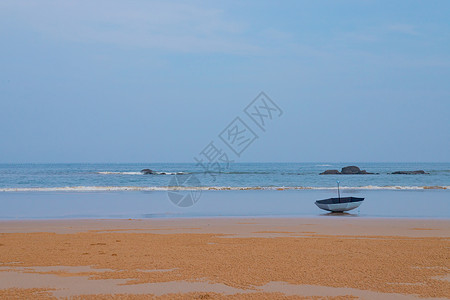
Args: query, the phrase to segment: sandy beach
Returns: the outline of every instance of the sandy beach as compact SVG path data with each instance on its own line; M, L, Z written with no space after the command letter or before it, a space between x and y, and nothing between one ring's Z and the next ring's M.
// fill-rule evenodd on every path
M169 1L147 0L125 1L33 1L2 0L0 8L0 299L367 299L371 300L450 299L450 84L450 1Z
M450 294L450 240L450 221L445 219L386 219L343 217L318 217L314 218L253 218L93 220L0 221L0 298L50 298L57 297L105 299L137 299L153 297L157 299L263 299L346 299L350 298L375 299L448 298Z

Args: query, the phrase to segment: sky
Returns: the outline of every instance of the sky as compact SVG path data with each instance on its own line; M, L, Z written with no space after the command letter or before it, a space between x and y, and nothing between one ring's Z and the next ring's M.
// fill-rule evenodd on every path
M224 151L233 154L218 136L238 116L258 137L235 161L248 162L450 162L450 1L444 1L199 1L33 1L1 0L0 8L0 163L117 162L191 162L211 141ZM268 121L264 132L243 111L262 91L283 111Z

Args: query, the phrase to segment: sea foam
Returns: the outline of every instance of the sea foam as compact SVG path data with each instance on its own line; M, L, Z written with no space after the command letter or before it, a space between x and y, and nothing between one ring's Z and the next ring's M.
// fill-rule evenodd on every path
M277 191L286 190L335 190L337 187L307 187L303 186L289 187L282 186L276 187L207 187L202 186L198 187L172 186L128 186L72 186L70 187L42 187L20 188L0 188L0 192L62 192L66 191L71 192L100 191L170 191L174 190L189 191L234 191L257 190L279 190ZM368 186L343 186L339 188L342 190L428 190L433 189L450 190L450 186L374 186L370 185Z
M96 174L109 175L176 175L187 174L183 172L159 172L155 171L151 174L145 174L141 172L125 172L107 171L98 171L100 172L96 172Z

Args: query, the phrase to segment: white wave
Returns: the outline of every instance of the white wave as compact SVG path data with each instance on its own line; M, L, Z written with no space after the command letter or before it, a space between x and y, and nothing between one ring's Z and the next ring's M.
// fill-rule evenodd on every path
M0 189L0 192L56 192L73 191L77 192L90 191L158 191L158 190L162 191L166 191L168 187L150 187L128 186L74 186L72 187L53 187L31 188L4 188Z
M139 172L116 172L104 171L102 172L97 172L97 174L101 174L108 175L112 174L119 175L143 175L143 173Z
M194 187L172 186L162 186L158 187L154 186L149 187L137 186L74 186L72 187L49 187L27 188L0 188L0 192L55 192L62 191L60 192L69 191L79 192L88 191L170 191L174 190L193 191L212 191L216 190L221 191L233 190L233 191L256 190L335 190L337 187L304 187L300 186L296 187L286 187L282 186L276 187ZM450 190L450 186L366 186L352 187L342 186L340 190L424 190L433 189Z
M122 172L106 171L102 171L100 172L96 172L97 174L110 175L145 175L141 172ZM156 171L152 173L156 175L179 175L184 174L186 173L180 172L156 172Z
M319 164L321 165L317 165L315 166L326 167L331 166L333 165L327 164Z
M185 174L187 173L181 172L155 172L152 174L163 175L180 175Z

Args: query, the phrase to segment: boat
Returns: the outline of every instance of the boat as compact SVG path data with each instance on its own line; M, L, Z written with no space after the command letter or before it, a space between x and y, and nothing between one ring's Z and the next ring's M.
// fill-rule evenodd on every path
M351 210L356 208L360 206L362 202L365 198L353 197L340 197L339 182L340 181L337 181L338 187L338 198L330 198L322 200L317 200L315 203L318 207L324 210L332 212L342 212Z

